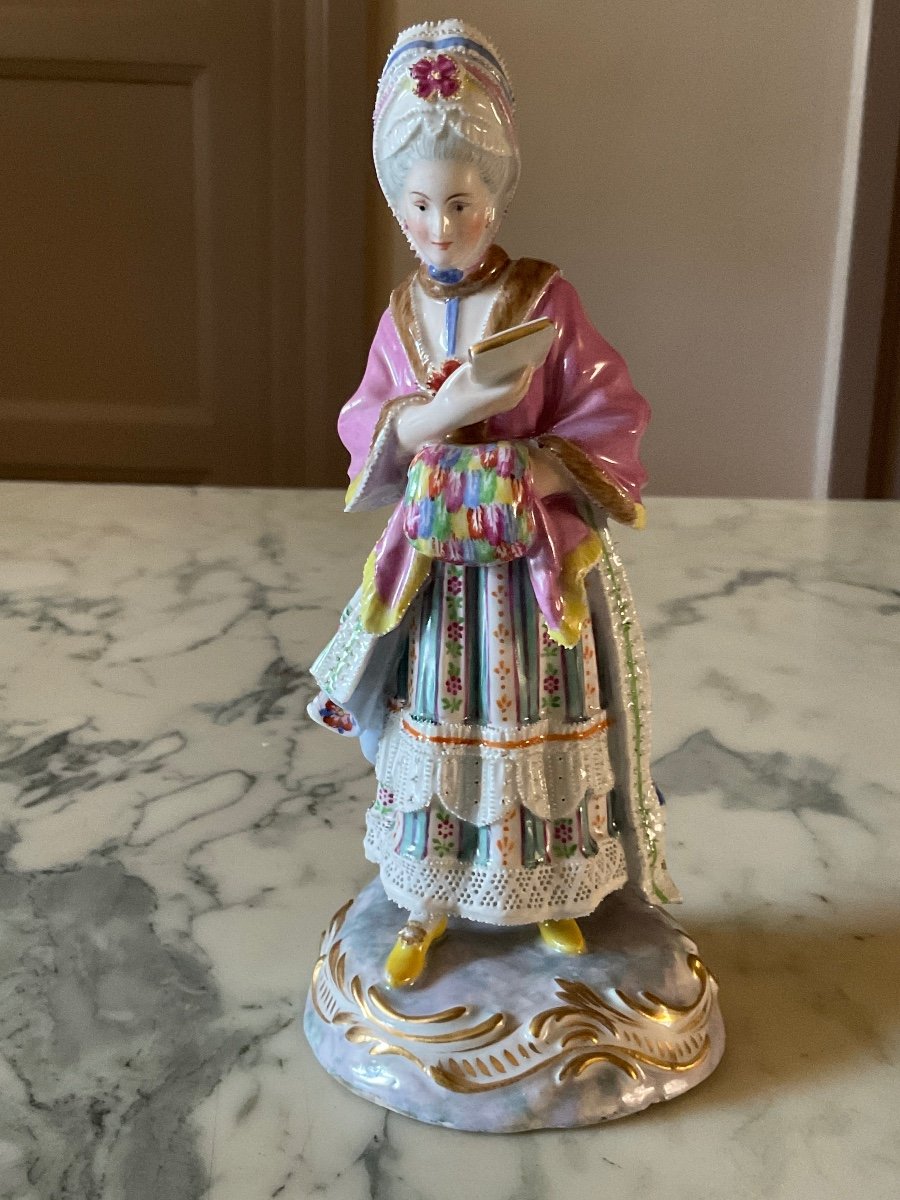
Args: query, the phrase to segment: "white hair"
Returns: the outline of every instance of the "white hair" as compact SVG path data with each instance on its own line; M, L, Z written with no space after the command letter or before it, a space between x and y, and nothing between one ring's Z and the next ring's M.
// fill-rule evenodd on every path
M387 199L395 212L400 209L406 180L413 163L422 160L449 160L473 164L493 199L498 200L506 193L516 171L517 163L511 154L501 154L474 144L465 138L449 124L435 130L422 125L410 139L394 153L380 156L377 165L379 178Z

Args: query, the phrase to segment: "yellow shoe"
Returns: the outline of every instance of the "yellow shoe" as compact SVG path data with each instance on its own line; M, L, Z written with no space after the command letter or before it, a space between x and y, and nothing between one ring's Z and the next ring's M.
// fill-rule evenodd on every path
M544 921L539 923L539 931L545 943L558 952L572 955L583 954L586 949L586 944L582 933L575 919L561 919Z
M428 951L431 945L446 932L447 924L446 917L442 917L437 923L429 928L417 921L411 921L401 930L395 943L386 960L384 974L388 986L394 988L410 986L419 978L424 968Z

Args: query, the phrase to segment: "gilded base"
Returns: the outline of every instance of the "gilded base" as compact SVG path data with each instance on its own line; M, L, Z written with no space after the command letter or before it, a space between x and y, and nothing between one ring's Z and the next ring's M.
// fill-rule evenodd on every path
M541 940L536 926L501 928L458 922L430 952L425 972L414 988L392 991L383 983L383 965L403 917L376 880L336 914L324 938L306 1005L304 1028L314 1052L326 1070L357 1093L385 1107L426 1122L465 1130L503 1132L588 1125L624 1116L693 1088L715 1069L725 1045L715 983L690 940L667 915L627 888L608 897L595 913L579 922L587 943L586 953L576 956L557 954Z

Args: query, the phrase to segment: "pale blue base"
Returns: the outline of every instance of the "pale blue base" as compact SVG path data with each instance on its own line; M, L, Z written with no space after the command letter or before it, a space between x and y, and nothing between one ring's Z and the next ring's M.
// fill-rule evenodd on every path
M503 929L462 922L452 925L448 937L432 949L424 976L414 988L384 994L408 1015L434 1013L462 1003L483 1013L505 1012L514 1026L525 1025L537 1012L560 1004L557 977L583 983L601 996L612 996L617 988L630 997L650 993L674 1005L691 1004L699 988L686 960L697 948L666 914L628 888L607 898L593 915L580 921L589 952L573 957L553 952L540 940L536 926ZM348 1025L323 1022L308 998L303 1025L313 1051L326 1070L359 1095L392 1110L429 1123L471 1131L500 1132L587 1125L624 1116L688 1090L706 1078L718 1064L724 1048L724 1029L715 999L705 1026L710 1048L700 1064L680 1072L648 1070L637 1085L624 1071L603 1062L576 1078L559 1083L556 1068L547 1067L513 1083L480 1093L457 1093L433 1081L418 1067L397 1054L370 1055L370 1044L352 1042L345 1036ZM365 988L373 984L382 987L381 968L405 916L385 895L377 879L358 895L340 932L342 954L346 952L346 979L358 974Z

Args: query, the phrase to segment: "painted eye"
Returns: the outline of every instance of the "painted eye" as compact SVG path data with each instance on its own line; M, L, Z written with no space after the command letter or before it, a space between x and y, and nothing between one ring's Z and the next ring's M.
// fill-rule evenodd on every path
M418 203L414 205L418 210L418 211L422 212L426 211L426 205L423 203Z

